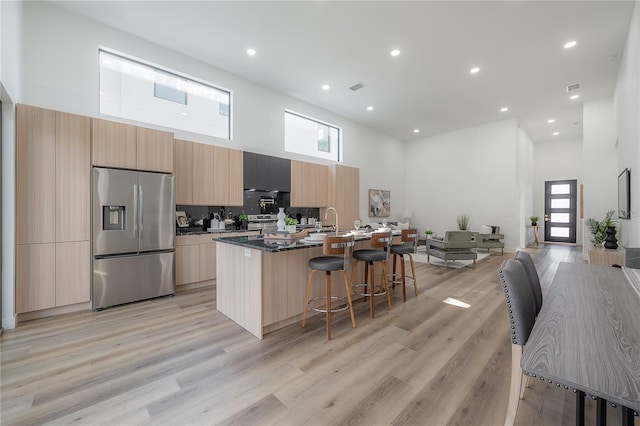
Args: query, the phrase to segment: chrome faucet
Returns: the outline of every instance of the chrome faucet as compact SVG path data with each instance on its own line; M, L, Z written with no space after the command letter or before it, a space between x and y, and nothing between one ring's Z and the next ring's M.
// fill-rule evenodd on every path
M325 222L327 220L327 216L330 210L331 210L334 212L335 216L335 223L336 235L338 235L339 228L338 221L338 214L335 208L333 207L328 207L325 213L324 218Z

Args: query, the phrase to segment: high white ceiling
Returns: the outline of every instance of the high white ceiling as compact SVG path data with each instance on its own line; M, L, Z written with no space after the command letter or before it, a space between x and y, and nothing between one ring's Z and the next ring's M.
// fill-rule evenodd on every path
M535 142L582 137L582 103L612 95L634 5L633 1L285 1L53 1L62 7L331 111L403 140L413 139L509 118L516 118ZM566 85L581 83L578 100L569 100ZM366 86L355 93L348 87L361 82ZM570 39L578 42L571 50L562 47ZM247 47L257 49L257 55L251 57L246 54ZM468 72L474 65L482 68L475 76ZM401 55L391 58L391 49L401 49ZM330 91L321 90L322 84L330 84ZM502 106L510 107L508 112L499 112ZM546 123L549 118L556 118L555 124Z

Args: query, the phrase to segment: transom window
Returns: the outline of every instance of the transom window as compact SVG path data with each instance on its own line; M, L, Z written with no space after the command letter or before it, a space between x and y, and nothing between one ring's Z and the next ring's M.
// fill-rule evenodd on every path
M285 151L336 161L341 161L342 157L342 149L341 145L342 135L342 129L338 127L291 111L285 110L284 117L284 123Z
M231 92L202 81L145 63L141 61L100 49L99 54L100 86L100 113L128 119L227 139L231 139Z

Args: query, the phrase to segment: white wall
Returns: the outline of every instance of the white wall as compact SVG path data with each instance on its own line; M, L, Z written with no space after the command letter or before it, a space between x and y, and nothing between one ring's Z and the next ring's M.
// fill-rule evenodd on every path
M631 220L620 220L621 229L620 238L622 245L629 247L640 247L640 108L640 2L637 1L631 22L625 49L620 66L614 97L614 105L618 143L618 172L628 167L631 171Z
M15 144L10 141L15 141L15 110L14 99L20 96L20 80L22 6L22 2L12 2L0 1L0 98L2 102L2 236L2 275L1 279L2 303L2 327L7 328L15 328L14 288L15 235Z
M582 161L583 157L582 140L578 139L574 139L564 140L560 139L546 142L536 143L534 149L534 161L535 165L534 178L534 190L533 194L534 208L535 215L539 217L542 225L545 206L545 182L547 181L576 179L579 188L582 183ZM583 245L583 240L582 221L580 217L580 194L578 193L578 204L576 238L577 245ZM542 228L541 233L540 237L542 237Z
M518 247L521 248L531 244L534 240L534 235L530 228L526 228L530 223L530 217L537 214L534 209L533 194L534 157L533 153L534 147L532 140L520 126L517 131L517 136L516 155L517 161L516 165L518 197L518 201L519 209L516 217L518 234Z
M617 210L617 177L620 171L618 167L618 149L616 145L616 137L615 122L613 112L613 100L611 96L597 101L585 102L583 106L583 172L584 219L593 218L601 221L608 210ZM583 227L583 241L587 242L591 239L587 227ZM583 244L583 255L586 256L590 244Z
M513 251L520 246L520 189L516 170L517 156L516 149L518 134L518 124L511 119L407 142L404 155L407 182L406 186L407 208L413 211L413 221L421 232L428 228L441 235L446 231L457 229L456 217L464 213L470 214L470 229L477 231L483 224L500 226L505 236L505 249Z
M191 76L202 79L231 90L233 94L233 141L180 131L173 131L178 138L207 143L287 158L328 164L331 162L284 152L284 110L289 109L342 127L344 138L344 164L361 168L361 214L366 220L366 188L391 189L392 197L392 219L404 213L404 174L396 172L402 169L402 142L327 111L263 87L211 66L79 16L49 4L29 2L25 4L25 52L22 103L95 117L100 116L98 109L98 47L102 45ZM366 171L370 167L378 167L374 174Z

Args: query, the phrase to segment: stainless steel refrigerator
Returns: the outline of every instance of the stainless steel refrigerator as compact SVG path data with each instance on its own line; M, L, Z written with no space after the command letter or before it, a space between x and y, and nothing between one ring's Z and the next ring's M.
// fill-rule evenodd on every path
M93 167L92 216L93 265L92 298L93 309L100 309L111 306L175 293L174 257L175 225L174 175Z

